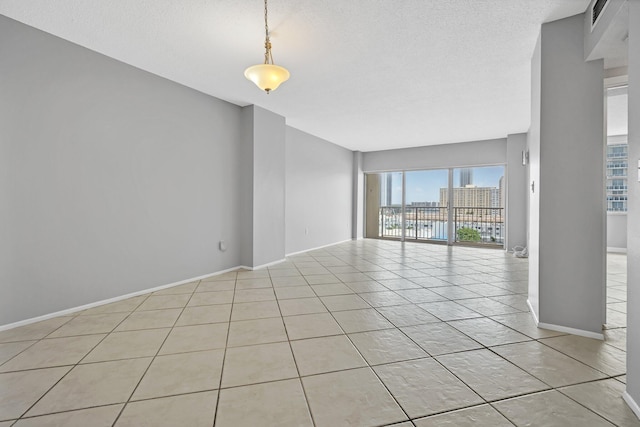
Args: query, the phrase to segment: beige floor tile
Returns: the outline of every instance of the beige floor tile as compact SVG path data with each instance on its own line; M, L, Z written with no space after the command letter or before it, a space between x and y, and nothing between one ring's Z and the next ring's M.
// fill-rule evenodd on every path
M495 347L491 349L512 363L553 387L557 387L604 378L604 374L582 363L536 341L526 342Z
M383 307L376 309L378 311L397 327L411 326L429 323L440 322L440 320L426 311L415 305L411 304L409 305L404 305L389 307Z
M323 268L315 269L305 268L307 269L300 269L304 276L305 281L310 285L327 284L331 284L340 283L340 280L332 274L322 274L322 272L327 273L329 271Z
M136 359L80 365L75 367L26 414L32 416L65 411L126 402L140 379L151 362L152 358Z
M307 338L335 335L343 333L341 328L330 313L320 313L316 314L311 314L283 317L285 323L288 336L290 340L295 340Z
M238 279L236 282L236 290L249 289L272 288L272 283L270 278L266 277L267 278L252 278Z
M375 310L374 309L353 310L334 312L333 315L342 328L347 333L363 332L368 331L394 328L394 326L382 315Z
M407 279L398 278L396 279L381 279L377 281L388 289L393 291L409 289L419 289L423 287L418 284L412 278L411 280Z
M370 308L370 305L363 300L360 296L354 294L352 295L346 295L326 296L320 298L327 308L331 311L351 310L355 309Z
M186 326L177 327L173 328L160 350L159 354L163 355L168 354L224 348L226 343L228 328L228 323L218 323L216 324L210 324Z
M626 353L612 346L607 345L603 341L571 335L568 335L539 340L540 342L553 348L592 367L609 375L620 375L626 373Z
M429 358L396 363L374 367L375 371L408 415L413 418L470 406L476 404L483 403L483 399L433 359Z
M453 300L461 299L476 298L481 297L481 295L463 288L459 286L446 286L442 287L436 287L428 288L432 291L448 299Z
M373 307L393 306L397 305L401 305L409 303L409 301L396 293L392 291L383 291L385 292L380 292L362 293L358 295L362 298Z
M367 366L364 360L350 341L345 335L338 336L315 338L291 342L291 344L299 371L302 376Z
M19 421L14 425L17 427L85 427L89 426L94 427L111 427L121 411L123 404L112 405L86 409L77 410L55 414L23 419Z
M81 361L85 363L113 360L155 356L170 331L169 327L164 329L155 329L134 331L116 332L110 334L94 349Z
M475 311L485 316L490 316L516 313L520 311L513 307L488 298L473 298L471 299L465 299L456 301L459 304Z
M373 280L368 281L354 282L345 282L345 285L355 292L358 293L374 292L378 292L387 291L388 289L379 283Z
M605 336L605 343L621 350L626 351L627 347L626 340L627 328L619 328L615 329L608 329L603 331Z
M497 322L487 318L476 318L449 322L447 323L478 342L485 346L492 346L517 342L530 341L529 337L519 333Z
M152 295L169 295L186 294L190 294L194 292L198 286L199 281L196 281L184 284L170 287L159 291L154 292Z
M625 388L624 384L614 379L605 380L570 386L559 390L564 394L581 404L592 410L609 421L618 426L640 426L640 421L622 398Z
M0 331L0 343L35 340L44 338L63 325L73 319L73 317L56 317L54 318L10 329L4 331Z
M370 365L375 365L428 357L428 354L418 346L402 332L396 329L374 331L350 334L349 337L360 352Z
M534 339L546 338L563 335L565 333L539 328L537 327L532 315L528 312L520 313L494 316L490 318Z
M354 291L345 285L340 283L341 284L328 284L312 285L311 287L317 296L322 297L322 296L343 295L354 294Z
M275 300L275 294L273 288L265 288L263 289L258 289L236 290L234 299L234 303L253 302Z
M614 328L618 328L627 327L627 317L626 313L624 313L614 310L607 310L606 321L605 327L609 329Z
M235 280L230 281L201 281L195 291L196 293L205 292L228 291L233 291L235 288Z
M38 368L52 367L76 364L100 342L105 337L104 333L99 335L92 335L47 339L41 340L11 360L0 367L0 372L4 372Z
M204 306L208 305L225 304L229 304L233 302L234 296L234 291L217 291L213 292L197 292L192 295L186 307Z
M189 301L192 295L188 294L180 294L176 295L151 295L135 310L140 311L155 310L173 308L183 308Z
M156 357L142 379L131 399L137 400L216 389L219 387L224 354L224 349L167 355Z
M316 427L365 426L374 426L406 421L407 417L386 389L380 382L370 368L363 368L305 377L302 380Z
M186 307L182 312L175 326L183 326L203 324L214 323L226 323L230 321L232 304L218 304L216 305L190 307Z
M419 307L427 311L443 321L461 320L464 319L482 317L482 315L472 310L460 305L453 301L442 301L440 302L436 302L419 304Z
M117 427L138 427L142 426L165 427L181 426L198 427L209 427L213 425L218 391L188 394L134 402L129 402L115 425Z
M284 342L232 348L227 349L224 364L224 374L222 380L222 387L231 387L285 379L296 378L298 374L289 343Z
M274 317L279 317L281 316L279 307L277 301L262 301L258 302L238 303L233 304L231 319L232 321L245 320L258 319Z
M242 346L287 341L287 334L283 322L281 318L271 318L267 319L252 320L231 322L229 332L228 343L228 347Z
M334 275L342 282L347 282L366 281L372 279L370 278L373 278L366 274L358 272L359 273L339 273Z
M326 308L319 298L316 297L312 298L302 298L282 300L279 301L280 310L283 316L291 316L305 314L310 314L327 312Z
M481 348L483 346L444 322L441 322L400 328L406 334L421 347L431 355L438 355Z
M414 420L415 427L480 427L484 426L491 427L511 427L514 425L489 405L483 405L464 409Z
M280 381L221 390L219 404L216 419L216 427L296 427L313 426L301 384L299 378L290 380Z
M517 426L571 427L610 427L614 425L584 407L556 391L549 391L493 403L493 406Z
M172 327L175 323L182 310L183 309L163 309L165 310L142 311L131 313L115 330L116 332L127 331Z
M462 285L463 288L469 290L485 297L511 295L511 292L502 288L491 285L487 283L481 283L479 284L474 284Z
M527 293L523 294L506 295L498 296L491 296L490 299L497 301L510 306L522 312L529 313L530 310L527 301Z
M111 314L100 314L94 315L78 316L66 323L54 332L47 336L49 338L55 338L59 337L108 333L115 329L130 313L113 313Z
M295 269L295 275L289 276L276 276L271 278L272 282L274 288L283 287L294 287L301 286L305 287L310 286L301 274Z
M522 394L545 390L549 387L521 369L515 366L488 350L469 351L436 357L442 364L487 401L502 399Z
M312 298L316 296L315 292L313 290L310 286L296 286L292 287L282 287L274 288L275 293L278 300L282 300L302 298Z
M265 278L269 278L269 273L268 269L259 269L255 270L239 270L237 274L237 279L240 280L244 279Z
M11 359L35 343L37 341L19 341L21 342L0 343L0 365L1 365L7 361ZM0 371L3 368L0 366Z
M52 387L61 378L72 368L69 367L61 367L0 374L0 421L5 420L17 419L26 411Z
M110 313L125 312L130 312L134 311L137 307L147 299L148 295L142 295L140 296L134 297L119 301L94 307L80 312L77 314L81 315L104 314Z
M407 289L395 291L402 297L413 303L421 303L442 301L446 299L440 295L428 289Z

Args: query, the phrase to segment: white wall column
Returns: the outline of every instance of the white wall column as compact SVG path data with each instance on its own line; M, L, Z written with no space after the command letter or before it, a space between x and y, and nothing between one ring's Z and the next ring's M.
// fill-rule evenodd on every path
M604 153L603 60L584 62L584 15L578 15L543 25L538 48L534 56L532 74L532 128L529 135L531 184L534 192L529 189L530 201L530 301L538 300L538 320L543 327L602 339L602 328L605 318L605 232L606 220L604 200Z
M628 218L633 219L628 221L627 230L628 235L627 246L628 253L627 258L628 267L627 284L627 304L629 308L627 316L627 381L625 399L636 415L640 417L640 313L637 308L640 307L640 223L637 219L640 215L640 184L638 174L638 163L640 159L640 3L636 1L629 1L629 8L628 71L629 83L629 152L628 185Z
M505 250L510 250L517 246L526 247L526 197L527 193L526 172L526 166L522 164L522 155L526 148L526 134L515 134L507 136L507 162L505 174L506 180L506 200L504 204L506 219L506 223Z
M255 105L243 107L243 170L246 177L243 183L245 209L240 214L246 227L243 234L243 265L250 267L258 267L285 259L285 147L286 129L285 118Z

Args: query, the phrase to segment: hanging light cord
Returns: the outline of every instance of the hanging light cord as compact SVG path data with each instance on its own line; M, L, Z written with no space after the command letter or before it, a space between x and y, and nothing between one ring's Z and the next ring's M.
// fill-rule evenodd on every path
M265 26L265 59L264 64L274 64L271 51L271 45L269 36L268 17L267 0L264 1L265 6L264 10Z

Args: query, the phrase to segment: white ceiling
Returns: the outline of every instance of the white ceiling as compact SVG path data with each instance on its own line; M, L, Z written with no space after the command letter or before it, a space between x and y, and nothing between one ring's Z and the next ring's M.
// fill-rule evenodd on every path
M255 104L285 116L289 125L350 149L365 151L506 137L510 133L527 132L530 119L530 60L541 24L585 11L590 0L269 0L269 18L275 63L289 68L292 78L268 96L243 77L244 68L263 61L263 1L255 0L0 0L0 13L116 59L238 105Z

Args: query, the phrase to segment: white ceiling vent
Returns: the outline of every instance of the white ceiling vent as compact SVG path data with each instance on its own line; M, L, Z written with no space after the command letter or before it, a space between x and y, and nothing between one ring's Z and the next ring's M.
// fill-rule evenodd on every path
M591 9L592 14L591 25L592 23L591 28L593 29L598 21L598 20L605 8L609 1L610 0L596 0L593 5Z

